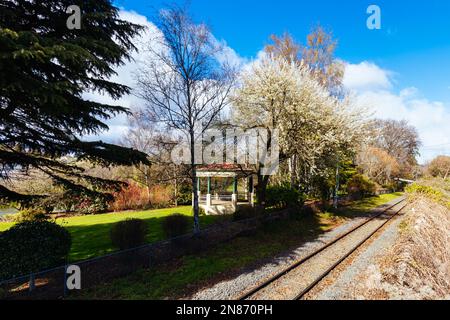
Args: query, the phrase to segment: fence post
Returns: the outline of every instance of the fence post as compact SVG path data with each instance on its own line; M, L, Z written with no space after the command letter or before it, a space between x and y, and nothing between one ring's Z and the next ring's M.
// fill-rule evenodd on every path
M67 258L66 261L64 268L63 285L63 297L66 297L67 295L67 266L68 268L67 263Z
M29 285L29 292L31 292L35 290L35 278L34 273L32 273L30 274Z

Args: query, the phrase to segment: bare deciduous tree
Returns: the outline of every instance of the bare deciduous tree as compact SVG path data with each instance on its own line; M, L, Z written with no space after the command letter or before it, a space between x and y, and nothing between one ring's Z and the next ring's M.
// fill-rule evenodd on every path
M374 181L381 185L387 184L395 177L399 176L399 165L396 159L390 155L385 150L378 148L369 146L365 148L358 153L357 160L359 167L364 173L366 175Z
M190 17L186 9L175 5L167 9L160 11L157 21L157 27L162 32L150 41L147 48L151 57L146 62L137 75L137 95L146 101L144 111L167 128L183 134L188 142L190 151L190 175L192 183L194 211L194 232L199 232L199 208L196 179L196 164L200 160L195 158L195 143L199 137L196 131L197 126L201 126L203 131L210 127L219 117L221 112L228 104L228 95L234 83L234 70L229 64L223 61L225 55L223 46L213 37L208 27L204 24L195 24Z
M148 115L144 114L140 111L135 111L128 117L129 126L127 131L121 139L119 144L141 151L148 155L149 165L141 163L133 166L135 172L128 174L129 178L141 184L146 186L150 196L150 188L155 185L160 184L173 183L174 197L175 207L177 204L178 182L186 177L181 167L172 162L170 156L172 150L179 141L174 139L170 136L154 121L149 121Z
M416 157L419 155L419 148L421 144L416 128L410 125L404 120L400 121L394 120L377 120L374 122L373 133L373 145L378 148L384 150L398 162L399 166L399 174L406 178L412 178L412 174L417 163Z
M427 166L427 173L434 177L439 177L444 179L445 181L450 175L450 157L448 156L438 156L430 162Z
M271 44L267 45L264 49L265 52L270 55L279 58L283 58L290 62L300 62L300 50L301 46L294 41L293 37L289 33L285 32L281 37L274 34L270 36Z
M342 96L342 82L345 69L343 63L335 59L334 54L337 47L338 41L334 39L332 33L318 24L307 37L307 41L306 46L302 47L302 60L311 68L319 82L329 90L331 94L338 96Z

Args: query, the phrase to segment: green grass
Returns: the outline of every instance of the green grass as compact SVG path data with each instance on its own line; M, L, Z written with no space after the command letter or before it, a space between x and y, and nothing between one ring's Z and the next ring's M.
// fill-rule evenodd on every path
M253 235L248 237L239 237L227 243L218 245L204 253L199 255L190 255L168 264L151 269L138 271L127 277L116 280L108 284L89 289L81 294L81 298L93 299L97 298L104 299L160 299L167 296L176 297L181 297L188 287L205 284L215 277L226 274L233 270L238 270L270 257L291 247L302 241L306 241L330 229L332 225L311 216L291 221L282 221L264 227Z
M380 206L393 200L404 195L400 191L395 193L385 194L379 196L367 198L353 203L352 202L351 206L338 209L337 214L347 217L351 217L351 216L359 214L376 207Z
M126 277L115 280L109 283L85 290L72 298L95 299L161 299L166 297L177 298L195 289L214 283L219 279L224 279L232 277L241 272L242 268L256 268L266 259L311 240L315 239L323 233L331 229L343 220L342 216L337 216L331 213L318 213L318 214L298 216L295 218L266 225L251 236L236 238L229 242L214 247L199 255L190 255L173 262L151 269L138 271ZM359 214L390 201L400 196L402 194L391 194L359 201L346 209L354 214Z
M5 231L12 227L15 224L11 222L0 222L0 232Z
M137 218L145 220L148 225L148 234L146 240L152 242L163 240L164 236L161 225L163 218L174 213L180 213L188 216L192 215L192 210L191 206L184 206L175 208L140 211L132 211L94 215L90 215L73 217L58 219L57 222L65 227L70 233L72 237L72 245L69 257L69 261L78 261L106 254L116 250L112 245L109 235L110 230L113 224L119 221L129 218ZM204 227L224 217L211 216L200 216L200 225ZM14 223L0 223L0 231L4 231L11 227Z
M97 215L90 215L58 219L57 222L66 227L72 236L72 245L69 257L69 261L78 261L110 253L116 250L112 245L109 236L109 231L113 223L129 218L138 218L146 220L150 229L146 240L152 242L163 240L164 237L161 226L162 219L166 216L177 212L187 215L191 215L192 210L190 206L183 206L183 207L164 209L140 211L130 211L118 213L112 213ZM387 202L401 195L400 193L394 193L366 199L358 202L352 206L351 211L347 208L344 212L348 215L349 213L354 214L354 210L359 211L363 211L377 206ZM215 216L201 216L200 219L201 226L204 227L216 221L224 218ZM0 232L9 229L14 223L4 222L0 224Z

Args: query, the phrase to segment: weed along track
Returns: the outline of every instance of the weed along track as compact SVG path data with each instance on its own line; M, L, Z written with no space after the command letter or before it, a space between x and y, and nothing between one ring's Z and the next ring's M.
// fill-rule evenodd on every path
M370 239L388 222L404 209L405 205L405 198L401 198L398 202L388 207L377 210L374 215L343 234L339 236L305 257L297 261L278 273L238 297L238 300L300 300L354 252Z

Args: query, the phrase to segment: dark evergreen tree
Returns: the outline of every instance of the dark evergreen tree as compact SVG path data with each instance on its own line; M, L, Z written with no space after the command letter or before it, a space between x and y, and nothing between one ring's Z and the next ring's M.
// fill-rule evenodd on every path
M104 121L120 113L129 112L124 107L93 102L83 98L83 93L89 90L105 93L116 99L129 92L129 87L107 80L114 74L114 68L130 58L130 52L136 49L131 42L132 37L141 31L142 27L119 19L118 10L109 0L0 0L0 181L8 179L15 170L37 169L50 176L54 182L69 192L91 196L108 196L109 187L118 186L117 182L88 176L81 167L64 160L67 156L103 165L129 165L147 161L146 155L135 150L98 141L88 142L81 140L87 134L94 134L108 128ZM27 203L37 196L16 193L0 183L0 201ZM69 30L66 24L70 14L65 12L70 5L78 5L81 9L81 29Z

